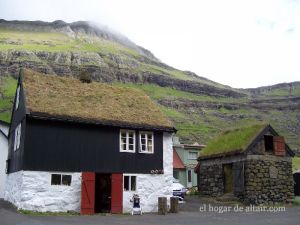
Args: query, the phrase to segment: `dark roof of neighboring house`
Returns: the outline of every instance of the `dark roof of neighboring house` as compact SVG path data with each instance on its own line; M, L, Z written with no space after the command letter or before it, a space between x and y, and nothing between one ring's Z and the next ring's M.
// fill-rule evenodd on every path
M185 167L182 161L177 153L175 149L173 151L173 168L176 169L184 169Z
M276 131L270 125L262 124L259 124L248 127L244 127L226 131L208 143L208 144L200 153L199 159L213 158L222 157L228 155L232 155L239 154L246 151L251 148L258 138L269 130L271 130L274 134L278 135ZM294 154L286 143L286 148L289 154L293 156Z
M61 77L53 75L46 75L29 70L23 70L22 76L24 87L27 111L29 116L41 119L61 120L75 122L91 123L95 124L141 128L146 128L173 132L175 129L172 124L153 101L142 91L132 88L123 88L97 82L88 83L84 83L77 79L71 78Z
M206 145L195 143L193 144L183 144L185 150L186 149L191 150L189 149L199 150L204 149L202 148L206 147Z

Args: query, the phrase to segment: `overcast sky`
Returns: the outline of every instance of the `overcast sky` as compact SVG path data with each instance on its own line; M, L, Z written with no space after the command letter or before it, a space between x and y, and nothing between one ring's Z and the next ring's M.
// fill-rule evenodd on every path
M221 83L240 88L261 86L284 82L300 81L300 0L215 0L204 1L194 0L69 0L0 0L0 18L11 20L15 19L52 21L60 19L69 22L81 20L86 20L98 22L122 33L136 43L148 49L164 62L178 69L192 71L200 75Z

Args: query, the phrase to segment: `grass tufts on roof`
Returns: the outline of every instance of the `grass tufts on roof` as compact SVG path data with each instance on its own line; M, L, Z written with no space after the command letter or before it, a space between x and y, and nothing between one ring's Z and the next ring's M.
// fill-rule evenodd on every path
M54 75L47 75L35 72L31 70L24 70L23 77L24 89L26 93L26 105L30 113L43 113L54 116L58 116L103 122L108 123L143 126L147 126L161 128L173 128L172 124L163 114L158 107L146 94L139 90L132 88L116 87L106 84L96 82L88 83L84 83L77 79L71 78L61 77Z
M226 131L217 137L211 140L205 148L201 151L201 155L199 156L207 156L220 155L232 152L236 152L243 151L266 126L265 124L258 124L248 127L237 128L235 129Z

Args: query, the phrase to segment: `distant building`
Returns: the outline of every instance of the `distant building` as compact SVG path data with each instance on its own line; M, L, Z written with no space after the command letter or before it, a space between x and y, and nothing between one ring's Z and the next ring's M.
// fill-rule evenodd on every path
M200 145L197 143L191 144L181 144L178 137L174 137L173 140L174 151L173 160L173 174L174 178L178 179L181 184L188 188L197 186L197 175L194 171L195 167L196 167L198 162L197 161L198 156L201 149L205 147L205 145Z
M294 187L292 169L292 158L294 154L281 136L269 125L257 125L250 127L241 128L225 132L210 142L202 151L198 160L200 165L197 167L198 179L198 187L199 191L202 195L215 196L221 196L223 195L235 197L247 204L269 204L293 201L294 195Z
M8 140L9 124L3 121L0 121L0 198L4 198L4 190L6 179L6 172L5 174L6 163L8 151Z

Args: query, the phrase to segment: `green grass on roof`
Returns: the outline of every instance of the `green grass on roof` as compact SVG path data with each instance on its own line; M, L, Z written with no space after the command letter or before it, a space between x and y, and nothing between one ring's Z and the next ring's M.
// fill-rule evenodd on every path
M239 128L233 130L229 130L224 132L220 135L208 143L207 147L204 148L201 153L201 156L206 156L223 154L231 152L240 151L244 150L251 142L262 130L266 125L260 124L249 127Z
M57 76L53 75L45 75L29 70L24 70L24 86L26 93L26 102L27 108L30 112L41 113L45 113L54 116L61 116L107 122L137 125L142 125L158 127L172 128L172 124L153 101L142 91L133 88L117 87L110 85L97 82L88 83L84 83L77 79Z

